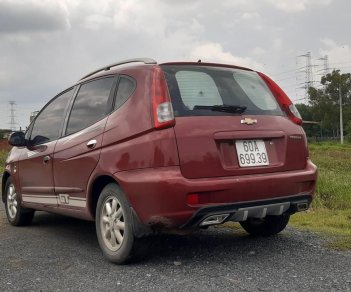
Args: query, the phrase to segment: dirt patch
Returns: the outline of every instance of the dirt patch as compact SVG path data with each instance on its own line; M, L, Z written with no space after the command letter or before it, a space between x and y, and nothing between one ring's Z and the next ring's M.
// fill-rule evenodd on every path
M5 139L0 139L0 151L2 150L6 150L6 151L10 150L11 147L10 146L8 143L9 142Z

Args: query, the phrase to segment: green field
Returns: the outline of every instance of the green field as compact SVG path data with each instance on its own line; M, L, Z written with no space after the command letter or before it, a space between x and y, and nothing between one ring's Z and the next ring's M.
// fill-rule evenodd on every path
M291 224L300 229L313 231L324 235L328 240L328 245L336 249L351 249L351 144L342 145L333 143L323 143L321 144L309 144L311 160L318 166L319 173L315 199L310 210L306 212L298 213L291 217Z
M2 174L4 170L4 165L8 152L4 150L0 150L0 174Z
M313 162L318 166L319 174L316 192L317 194L314 203L314 207L340 210L339 209L351 209L351 144L344 145L332 144L312 144L309 146L310 150L310 155Z
M311 209L306 212L298 213L291 217L291 225L303 230L313 231L319 233L328 238L328 246L338 249L351 249L351 144L344 145L325 143L321 144L310 144L309 146L311 159L318 167L319 174L315 197ZM0 173L3 173L3 165L8 151L0 151Z

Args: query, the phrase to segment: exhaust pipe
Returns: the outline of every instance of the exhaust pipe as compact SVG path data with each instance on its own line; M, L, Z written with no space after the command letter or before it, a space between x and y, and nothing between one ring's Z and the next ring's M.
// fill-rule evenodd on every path
M297 203L296 206L296 211L298 212L305 211L309 208L309 204L306 202L300 202L302 203Z
M226 218L230 215L228 214L219 214L217 215L213 215L206 218L201 222L199 226L207 226L220 224L224 222Z

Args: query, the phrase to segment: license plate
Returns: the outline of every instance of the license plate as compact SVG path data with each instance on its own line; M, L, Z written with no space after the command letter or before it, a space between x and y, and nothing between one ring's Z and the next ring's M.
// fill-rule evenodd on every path
M240 167L244 167L261 166L269 165L269 161L264 141L262 140L238 140L234 143L236 143L236 148L237 152L238 160Z

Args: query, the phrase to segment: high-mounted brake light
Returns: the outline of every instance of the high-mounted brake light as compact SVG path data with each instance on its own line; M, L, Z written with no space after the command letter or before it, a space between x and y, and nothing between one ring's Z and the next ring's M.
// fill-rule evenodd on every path
M275 97L282 108L291 120L295 123L299 125L303 124L302 123L302 119L300 114L295 106L283 90L270 78L264 74L260 72L258 72L259 76L263 79Z
M161 129L169 127L174 125L175 121L172 106L170 97L164 76L161 68L158 67L154 69L152 92L152 106L154 126L157 129Z

